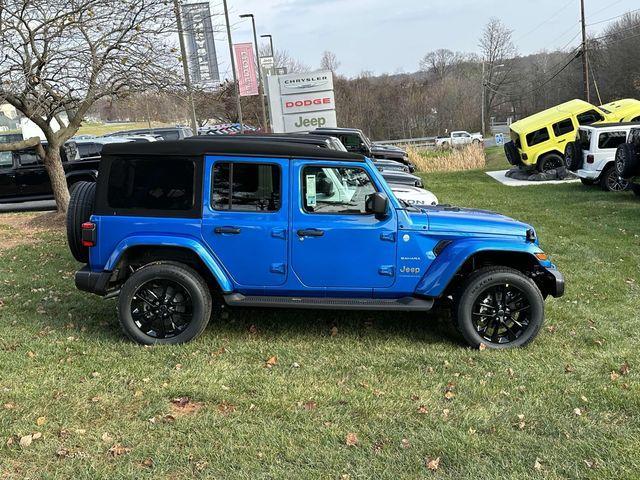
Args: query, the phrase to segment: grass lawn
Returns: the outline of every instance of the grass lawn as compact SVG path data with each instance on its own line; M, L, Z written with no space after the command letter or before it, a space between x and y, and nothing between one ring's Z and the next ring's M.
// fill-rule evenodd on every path
M534 224L544 247L567 277L566 297L548 300L546 324L537 340L524 350L498 352L467 349L445 319L417 314L389 314L245 310L215 318L203 336L192 344L176 347L141 348L124 339L117 322L114 302L77 292L72 282L75 267L61 232L44 232L38 244L15 245L15 227L2 225L0 232L14 239L13 247L0 249L0 477L5 478L329 478L444 478L448 479L511 478L639 478L640 457L640 201L631 194L609 194L577 184L515 188L502 186L479 171L426 175L426 184L443 202L495 210ZM189 397L176 405L171 400Z

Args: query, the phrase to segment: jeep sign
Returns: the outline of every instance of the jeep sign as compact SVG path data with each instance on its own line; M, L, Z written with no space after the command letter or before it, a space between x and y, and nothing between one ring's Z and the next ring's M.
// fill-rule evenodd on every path
M307 73L271 76L267 77L267 89L272 120L272 132L278 133L303 132L313 130L319 127L336 127L335 98L333 91L333 77L331 71L319 71Z
M327 111L304 113L284 116L284 124L285 132L289 133L294 132L300 132L313 130L317 128L336 125L336 113L332 110Z

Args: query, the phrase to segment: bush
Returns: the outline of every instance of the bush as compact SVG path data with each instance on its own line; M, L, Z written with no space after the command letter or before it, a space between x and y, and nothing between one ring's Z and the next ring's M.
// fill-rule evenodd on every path
M477 145L469 145L465 147L448 150L437 150L433 151L419 150L411 147L407 148L407 153L411 162L415 164L418 171L423 172L458 171L466 170L483 169L486 165L486 159L483 146Z

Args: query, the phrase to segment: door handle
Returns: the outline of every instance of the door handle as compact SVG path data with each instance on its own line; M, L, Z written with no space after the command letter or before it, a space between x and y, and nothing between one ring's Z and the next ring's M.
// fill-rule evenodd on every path
M323 230L315 229L302 229L297 231L297 235L300 237L323 237L325 232Z
M224 226L226 227L217 227L214 229L214 233L219 234L240 234L241 231L240 228L236 227Z

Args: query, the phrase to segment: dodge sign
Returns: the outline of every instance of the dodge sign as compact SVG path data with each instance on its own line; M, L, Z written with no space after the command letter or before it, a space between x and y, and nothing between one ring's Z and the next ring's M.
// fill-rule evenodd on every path
M287 95L282 97L283 114L287 114L324 110L331 110L335 109L334 93L330 91L328 92L320 92L316 93L293 95Z

